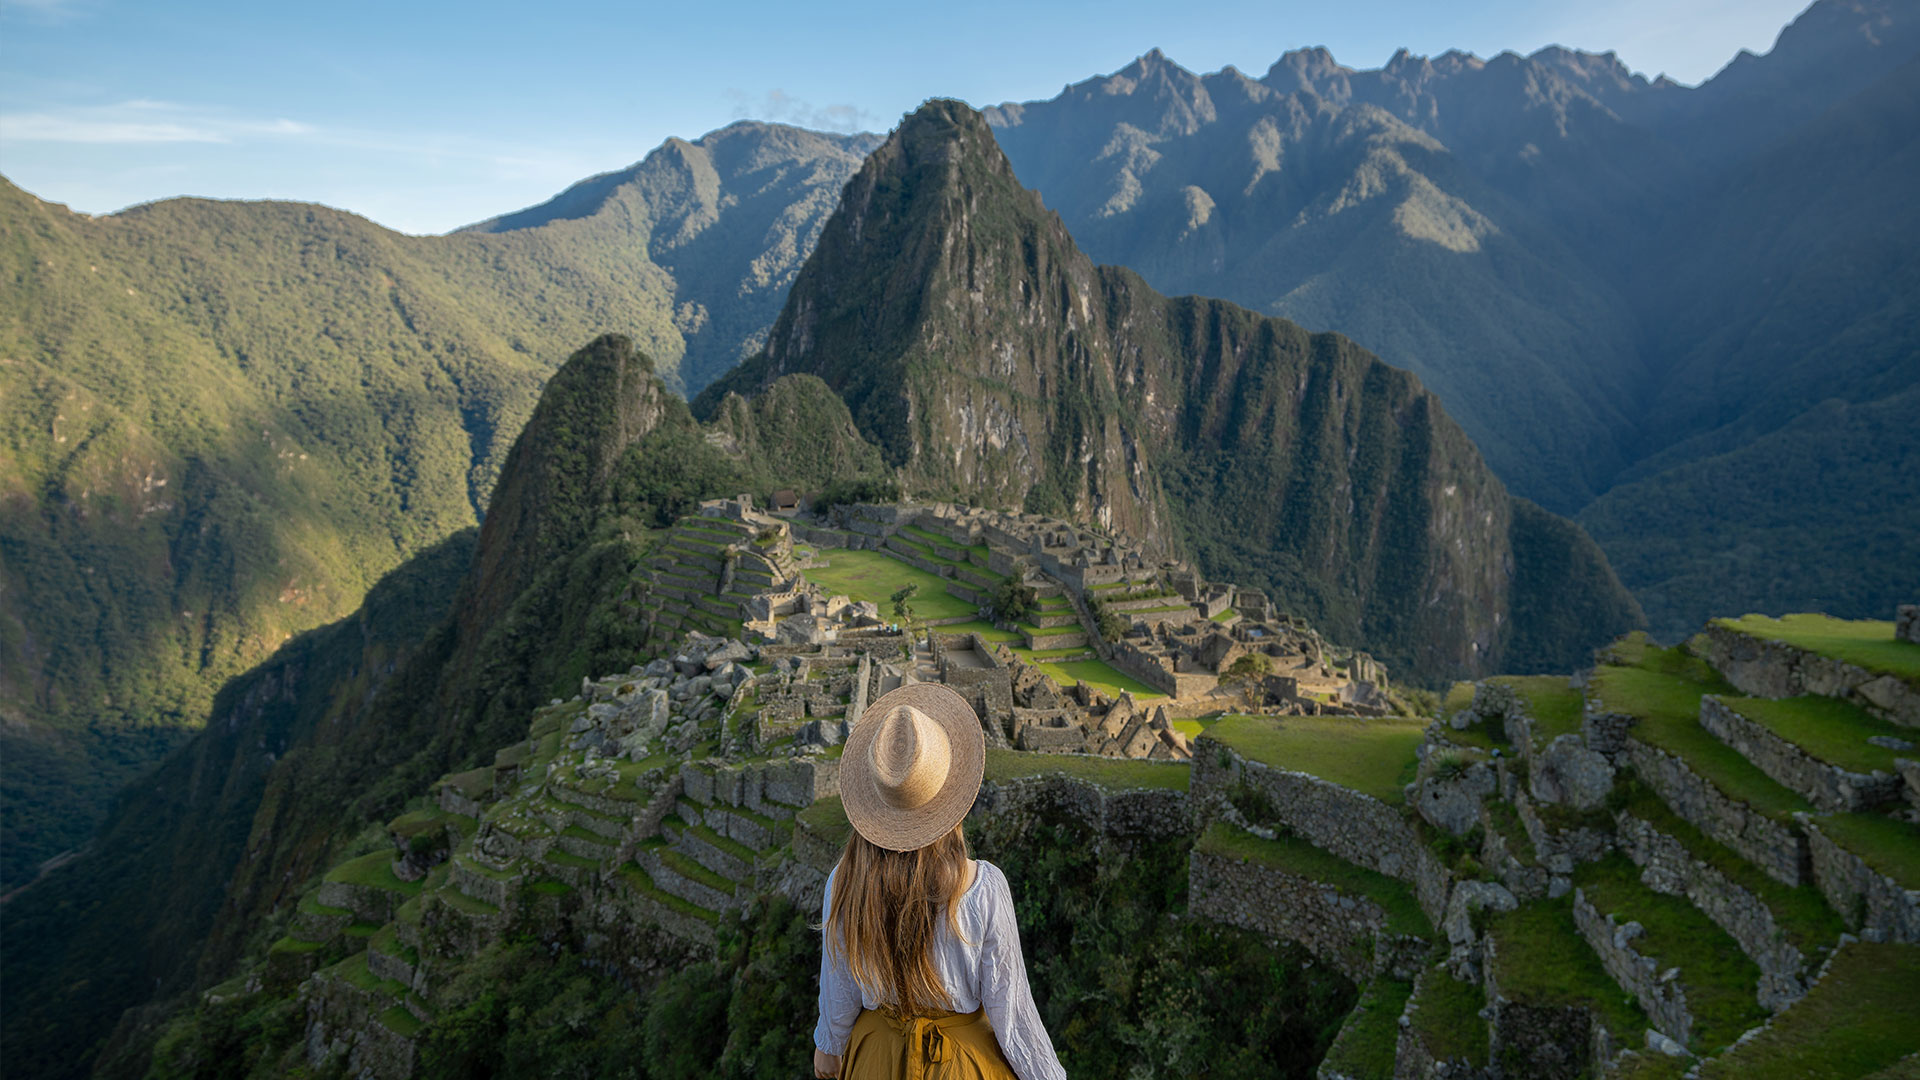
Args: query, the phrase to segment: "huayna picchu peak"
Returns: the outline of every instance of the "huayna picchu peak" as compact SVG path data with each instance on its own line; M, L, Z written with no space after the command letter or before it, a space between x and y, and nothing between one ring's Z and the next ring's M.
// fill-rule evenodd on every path
M753 393L781 374L816 374L844 398L863 435L881 447L909 491L1052 514L1134 536L1156 552L1189 558L1204 571L1262 587L1327 630L1415 676L1574 667L1593 647L1639 624L1639 611L1581 529L1509 494L1441 406L1417 381L1335 334L1315 334L1219 300L1162 297L1127 270L1093 265L1035 193L1021 187L981 115L959 102L932 101L907 118L852 179L770 333L766 351L711 385L694 404L708 412L729 392Z

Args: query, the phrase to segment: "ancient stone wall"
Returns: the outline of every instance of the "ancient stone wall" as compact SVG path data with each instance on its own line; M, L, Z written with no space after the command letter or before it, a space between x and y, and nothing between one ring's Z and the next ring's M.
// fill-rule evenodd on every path
M1410 884L1427 918L1438 925L1446 908L1450 875L1437 857L1420 842L1409 820L1379 800L1307 774L1276 769L1244 758L1203 735L1194 748L1191 790L1196 802L1218 797L1222 802L1236 785L1244 784L1264 797L1279 817L1277 822L1296 835L1334 855Z
M1818 820L1800 815L1809 840L1813 878L1832 907L1867 939L1920 944L1920 892L1907 890L1851 852L1838 846L1820 830Z
M1640 953L1634 944L1642 932L1638 923L1618 924L1612 915L1602 915L1581 889L1575 889L1573 911L1575 925L1617 984L1636 998L1653 1026L1663 1034L1684 1045L1690 1036L1693 1020L1679 981L1661 978L1666 970L1655 958Z
M1803 650L1781 642L1756 637L1712 624L1706 630L1707 658L1743 695L1780 699L1809 693L1845 699L1895 722L1920 728L1920 687L1892 675L1876 674L1849 663Z
M1088 781L1061 775L1044 775L983 784L970 814L984 815L1031 814L1046 810L1064 811L1104 838L1163 841L1189 835L1192 825L1187 792L1171 789L1108 789Z
M1776 1012L1802 997L1807 989L1807 958L1784 937L1768 905L1711 866L1693 857L1681 842L1628 812L1617 816L1618 846L1642 870L1641 881L1659 893L1683 896L1733 938L1762 971L1757 1000L1763 1006Z
M1879 771L1867 774L1848 771L1815 758L1762 725L1741 715L1712 695L1702 698L1700 710L1700 726L1733 748L1776 781L1802 795L1823 811L1855 811L1899 798L1902 782L1897 775Z
M1197 849L1190 854L1190 908L1197 915L1298 943L1357 983L1383 973L1399 979L1411 979L1419 970L1430 943L1421 938L1388 933L1386 913L1370 899L1346 894L1328 885L1255 862L1208 854Z
M1724 795L1675 756L1637 740L1630 740L1628 754L1636 774L1680 817L1710 837L1722 843L1783 884L1796 887L1806 879L1808 859L1807 842L1796 830Z
M1896 608L1895 635L1897 640L1920 644L1920 605L1904 604Z

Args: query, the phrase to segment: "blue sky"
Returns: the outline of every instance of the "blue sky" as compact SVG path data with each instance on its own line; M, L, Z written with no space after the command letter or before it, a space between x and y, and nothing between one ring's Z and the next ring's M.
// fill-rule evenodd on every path
M1634 70L1699 83L1744 48L1763 53L1807 0L1459 0L1350 0L1346 3L980 0L938 7L892 3L548 3L540 5L341 0L325 5L107 0L0 0L0 173L38 196L95 214L170 195L302 199L345 208L407 233L437 232L543 200L576 179L632 163L669 136L693 137L744 116L839 130L884 130L928 96L953 96L979 105L1052 97L1067 83L1117 69L1154 46L1196 72L1233 65L1256 77L1288 49L1325 44L1348 67L1377 68L1400 46L1430 56L1455 47L1486 56L1555 44L1616 53Z

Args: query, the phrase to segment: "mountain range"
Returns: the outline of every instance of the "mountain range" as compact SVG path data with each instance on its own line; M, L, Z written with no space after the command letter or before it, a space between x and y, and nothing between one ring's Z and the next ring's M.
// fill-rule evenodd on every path
M126 789L91 850L9 902L5 982L17 1002L5 1021L9 1057L52 1073L137 1071L178 994L221 980L286 920L305 883L441 774L491 760L529 709L655 647L643 559L658 529L703 497L782 486L817 491L836 481L894 483L929 494L1032 506L1126 530L1168 553L1190 548L1204 566L1240 557L1282 600L1382 642L1391 661L1425 672L1575 663L1639 616L1596 548L1575 526L1510 496L1430 392L1348 342L1215 301L1165 299L1126 270L1095 267L1013 173L981 115L956 102L931 102L909 118L860 168L795 283L764 351L700 395L703 426L627 337L599 337L558 370L504 461L482 525L427 549L381 579L356 615L302 635L221 689L206 730Z

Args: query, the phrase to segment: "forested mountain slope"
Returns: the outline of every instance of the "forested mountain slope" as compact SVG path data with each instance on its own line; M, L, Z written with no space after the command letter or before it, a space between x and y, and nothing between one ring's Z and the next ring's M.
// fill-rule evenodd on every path
M693 143L674 140L631 169L592 181L553 204L445 237L404 237L347 213L304 204L173 199L98 218L73 214L0 181L0 552L0 752L7 760L0 881L8 888L32 876L34 863L84 842L113 792L206 718L215 689L300 632L352 612L377 576L474 521L547 373L579 343L607 331L625 332L662 361L661 375L677 389L682 357L738 357L774 317L789 278L869 141L743 122Z

